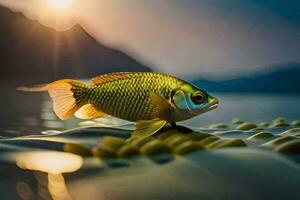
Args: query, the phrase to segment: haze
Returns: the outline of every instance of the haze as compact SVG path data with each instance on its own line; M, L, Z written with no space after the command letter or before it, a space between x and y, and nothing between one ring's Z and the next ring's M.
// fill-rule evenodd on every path
M243 1L225 0L221 1L215 0L189 0L185 1L173 0L132 0L128 1L116 0L73 0L72 4L62 9L50 9L46 0L0 0L1 4L14 10L23 12L29 18L36 19L41 23L61 31L69 29L77 23L81 25L100 42L125 51L131 55L157 70L183 77L207 76L216 78L249 73L267 68L275 64L294 62L300 62L300 16L299 11L300 5L297 1L263 0L252 0Z

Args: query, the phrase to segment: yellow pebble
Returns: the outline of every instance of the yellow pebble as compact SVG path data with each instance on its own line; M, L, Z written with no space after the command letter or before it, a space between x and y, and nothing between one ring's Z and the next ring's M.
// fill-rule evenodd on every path
M131 142L132 145L138 148L142 147L142 146L148 142L152 141L155 139L151 136L146 136L148 137L140 137L133 140Z
M237 118L236 118L232 120L231 123L237 125L238 124L242 124L243 122L241 119Z
M152 155L162 153L169 152L171 151L169 147L164 144L164 143L159 140L155 140L151 141L147 143L143 146L142 146L140 150L142 154L147 155Z
M237 130L248 130L253 129L257 127L255 124L247 122L246 122L244 123L243 123L236 127Z
M217 149L229 147L243 147L247 146L245 142L243 140L239 139L222 139L224 140L219 140L212 143L207 146L208 148L213 149Z
M196 131L198 132L194 132L186 135L189 137L189 138L195 141L200 141L208 137L212 136L212 135L207 133Z
M116 152L112 149L108 147L102 146L100 147L94 147L92 150L93 155L97 157L104 158L111 158L116 157Z
M121 138L109 136L104 136L106 137L103 137L101 141L103 145L107 146L113 149L117 149L116 150L118 149L125 144L125 140L121 139Z
M219 140L220 138L216 136L212 136L208 137L204 139L199 142L197 142L199 145L204 146L208 145L213 142Z
M184 142L189 140L190 139L186 136L182 135L177 134L179 135L174 135L170 137L169 137L163 141L164 143L173 148L174 148Z
M221 123L216 123L218 124L214 124L210 125L210 128L221 129L229 127L225 124Z
M128 157L132 156L140 154L139 153L139 152L138 148L135 147L131 145L125 144L127 145L124 145L118 150L117 155L120 157Z
M273 134L268 132L260 132L247 138L248 140L252 140L255 139L253 140L260 139L261 139L273 137Z
M291 124L293 126L300 126L300 121L298 120L294 120L296 121L292 121Z
M63 146L65 152L67 152L83 156L90 156L92 155L91 151L87 148L81 145L73 143L68 143L64 144L64 148Z
M183 155L193 151L204 149L203 146L200 145L193 141L187 141L183 143L176 147L174 151L176 154Z
M285 122L284 118L280 117L277 118L273 120L273 124L280 123L284 123Z

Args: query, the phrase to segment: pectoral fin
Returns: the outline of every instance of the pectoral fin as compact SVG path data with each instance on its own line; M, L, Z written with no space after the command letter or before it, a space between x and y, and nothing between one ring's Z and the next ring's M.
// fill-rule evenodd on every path
M136 128L134 132L133 130L133 134L132 132L133 137L141 137L150 136L154 134L162 128L167 122L167 121L156 118L157 119L147 120L141 120L136 122Z
M158 116L163 117L164 115L164 114L168 113L174 109L170 101L159 95L153 92L150 92L150 97L149 95L150 100L150 104L156 109L152 109L154 110L152 111L156 113L151 113L155 116Z

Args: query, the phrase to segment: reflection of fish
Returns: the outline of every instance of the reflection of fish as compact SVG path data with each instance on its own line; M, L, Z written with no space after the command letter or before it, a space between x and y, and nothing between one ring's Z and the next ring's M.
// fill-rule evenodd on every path
M135 135L151 135L155 133L160 129L168 122L175 122L185 120L200 114L216 108L218 104L218 100L200 89L186 82L172 76L159 73L145 72L123 72L108 74L91 79L92 84L88 85L75 80L68 79L60 80L47 84L34 87L23 87L18 89L25 91L48 91L53 101L54 110L58 117L64 120L75 114L78 118L88 119L110 115L130 121L137 121L136 126Z

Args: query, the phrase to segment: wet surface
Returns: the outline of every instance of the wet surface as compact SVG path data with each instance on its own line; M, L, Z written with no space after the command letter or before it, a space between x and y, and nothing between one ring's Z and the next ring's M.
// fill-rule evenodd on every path
M114 198L130 199L140 198L142 194L147 198L191 198L230 199L234 198L253 199L294 199L299 197L296 187L300 182L300 126L287 122L281 117L261 127L261 123L256 124L236 119L227 124L215 124L210 126L220 128L195 128L182 132L178 129L166 127L154 136L135 138L130 137L130 125L124 125L117 128L103 127L86 127L60 132L52 132L42 135L35 135L0 139L1 173L6 174L0 182L0 185L9 184L4 187L11 189L4 192L5 197L12 197L22 199L109 199ZM275 188L284 190L289 189L289 193L283 194L273 190ZM287 126L275 126L275 124L284 122ZM253 190L263 192L260 196ZM41 180L36 178L36 176L45 177ZM206 183L204 188L200 185ZM40 194L42 189L45 194ZM257 178L253 178L254 174Z
M6 87L3 91L7 98L1 98L1 105L2 115L0 121L0 169L1 179L0 183L2 198L7 199L142 199L287 199L300 199L298 188L300 181L300 124L299 107L294 107L299 101L299 97L244 96L220 95L220 109L183 123L186 128L175 128L166 127L154 136L142 138L131 138L131 131L134 127L132 123L110 117L86 121L73 118L67 121L59 121L52 110L52 104L46 94L31 94L14 92L14 87ZM284 101L285 108L280 107ZM273 116L284 116L277 118ZM242 117L232 119L237 116Z

